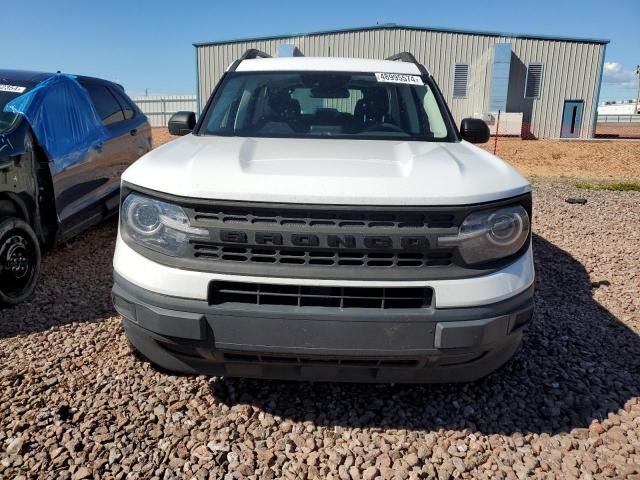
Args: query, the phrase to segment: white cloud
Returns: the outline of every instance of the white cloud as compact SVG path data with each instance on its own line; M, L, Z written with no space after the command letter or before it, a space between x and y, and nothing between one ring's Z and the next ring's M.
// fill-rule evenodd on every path
M614 84L627 88L634 86L637 81L637 77L633 70L625 70L618 62L605 62L603 72L603 83Z

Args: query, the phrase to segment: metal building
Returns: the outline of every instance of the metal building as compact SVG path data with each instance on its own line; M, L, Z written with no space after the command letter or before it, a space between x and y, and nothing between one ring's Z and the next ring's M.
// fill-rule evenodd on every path
M465 31L385 24L369 27L291 35L196 43L197 97L198 110L202 108L226 68L248 48L256 48L275 56L281 44L294 44L307 56L384 58L401 51L410 51L434 75L458 124L463 117L476 116L484 118L494 130L498 111L502 112L499 132L520 134L526 138L552 138L565 137L588 138L593 136L607 40L570 38L474 31Z
M149 96L146 95L142 96L129 96L147 117L152 127L167 127L170 116L179 111L195 111L197 108L195 95L157 95Z

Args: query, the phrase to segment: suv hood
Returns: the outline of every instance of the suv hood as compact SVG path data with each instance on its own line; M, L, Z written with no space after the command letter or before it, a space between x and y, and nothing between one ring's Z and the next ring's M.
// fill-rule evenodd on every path
M200 136L190 134L153 150L129 167L122 176L124 182L161 192L195 198L247 201L358 205L446 205L479 203L518 195L531 191L529 182L511 166L485 151L467 142L453 143L375 140L263 138Z

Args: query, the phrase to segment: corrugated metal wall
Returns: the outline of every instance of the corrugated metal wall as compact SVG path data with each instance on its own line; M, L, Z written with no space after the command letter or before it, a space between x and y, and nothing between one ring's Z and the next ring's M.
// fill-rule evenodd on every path
M177 111L195 111L197 108L196 101L196 97L191 95L156 96L131 96L132 100L135 102L142 112L146 114L152 127L167 127L170 116Z
M436 79L458 123L466 116L483 114L488 111L490 98L491 67L493 59L493 44L498 43L511 43L514 54L509 92L509 105L522 110L532 136L540 138L554 138L559 136L564 100L582 99L585 103L581 136L586 137L592 136L605 48L604 44L546 40L399 28L387 28L294 36L267 40L243 41L198 46L196 52L198 71L198 95L200 107L204 106L211 92L227 66L249 48L256 48L275 56L280 44L296 44L306 56L320 56L384 58L400 51L410 51L426 66ZM524 99L524 93L517 100L518 91L523 92L528 62L541 62L545 64L541 99ZM454 63L468 63L470 67L468 94L466 98L452 98Z
M583 119L580 136L584 138L592 138L595 121L605 46L600 44L541 40L514 39L512 43L514 55L512 61L508 105L511 110L523 111L523 122L531 122L531 135L540 138L555 138L559 136L564 104L564 100L584 100ZM532 62L542 62L544 66L541 95L539 99L524 99L524 86L526 78L526 65Z

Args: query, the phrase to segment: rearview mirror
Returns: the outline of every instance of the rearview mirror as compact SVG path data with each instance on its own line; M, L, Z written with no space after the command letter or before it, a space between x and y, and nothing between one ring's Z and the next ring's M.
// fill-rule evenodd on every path
M180 111L172 115L168 123L168 127L170 134L175 135L182 136L192 132L195 126L196 122L195 112L184 111Z
M350 96L349 90L347 88L325 87L315 87L310 89L310 98L319 98L340 99L349 98Z
M490 137L490 131L488 126L483 120L476 118L464 118L461 123L460 132L463 139L471 143L486 143Z

